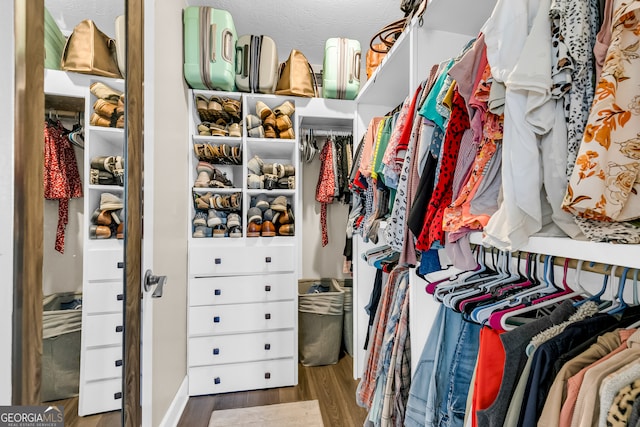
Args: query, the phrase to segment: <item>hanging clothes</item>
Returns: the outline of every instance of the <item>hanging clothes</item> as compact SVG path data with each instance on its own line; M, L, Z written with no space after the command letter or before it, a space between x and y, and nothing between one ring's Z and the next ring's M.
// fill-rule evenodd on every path
M329 242L327 228L327 204L332 203L334 199L336 186L335 175L335 170L333 144L329 138L322 148L320 154L321 163L319 177L316 189L316 200L321 203L321 221L322 247L326 246Z
M60 122L46 121L44 129L44 196L46 200L59 200L58 215L58 222L55 241L55 250L64 254L65 231L68 220L69 199L83 197L82 184L73 147L67 136L67 132Z

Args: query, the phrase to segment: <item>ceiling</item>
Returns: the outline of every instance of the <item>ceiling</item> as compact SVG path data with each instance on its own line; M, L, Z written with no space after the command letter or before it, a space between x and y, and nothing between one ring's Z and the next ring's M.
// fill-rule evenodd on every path
M209 6L229 11L233 17L237 35L250 34L267 35L275 40L280 61L284 61L293 47L302 51L312 64L322 64L324 52L324 43L328 38L343 37L359 40L364 55L368 47L371 36L386 24L403 16L399 8L400 0L324 0L320 1L300 0L162 0L162 2L172 1L195 6ZM103 32L113 37L115 17L124 13L124 0L45 0L45 5L65 34L70 33L75 25L84 19L91 18Z

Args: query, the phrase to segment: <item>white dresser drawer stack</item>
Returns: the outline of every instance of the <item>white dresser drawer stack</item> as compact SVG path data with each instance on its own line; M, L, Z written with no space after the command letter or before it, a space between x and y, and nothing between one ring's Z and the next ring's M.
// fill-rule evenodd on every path
M297 380L297 324L296 283L294 249L292 245L279 245L255 247L197 248L193 244L190 258L191 276L189 285L188 340L189 395L199 395L294 385Z
M189 227L188 352L189 395L200 395L297 385L298 355L297 306L302 210L300 206L298 128L295 98L271 95L192 90L190 138L188 149L190 156L188 202L192 207L192 220Z

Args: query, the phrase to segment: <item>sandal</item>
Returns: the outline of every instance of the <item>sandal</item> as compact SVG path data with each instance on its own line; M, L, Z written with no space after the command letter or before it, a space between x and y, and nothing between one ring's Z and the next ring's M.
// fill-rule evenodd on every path
M285 101L284 103L277 107L273 110L276 115L277 116L281 116L283 115L290 116L294 113L295 109L293 103L289 101Z
M258 116L259 116L261 120L264 120L272 114L273 114L272 110L264 103L261 101L256 101L256 112Z
M210 136L211 134L210 127L209 129L210 123L206 121L202 121L197 127L197 129L199 133L199 135Z
M194 205L196 209L210 209L211 207L211 199L213 195L210 191L205 194L201 195L194 193Z
M122 92L116 90L112 88L101 82L95 82L90 85L90 92L96 97L101 99L113 101L116 104Z
M241 113L241 102L238 100L230 98L223 98L223 107L225 111L231 116L237 119L240 119Z
M227 178L226 173L221 172L218 168L213 167L213 171L211 175L211 179L209 183L209 187L222 188L232 188L234 183Z
M224 209L228 210L230 207L230 203L229 196L227 195L223 195L217 194L212 197L211 202L213 208L216 209L220 210Z
M194 144L194 150L196 157L199 161L205 161L209 160L207 157L207 145L205 144Z
M241 207L242 194L240 193L234 193L230 195L229 199L230 209L233 210L239 211Z
M279 132L279 135L278 135L280 139L295 139L294 130L291 128L284 131Z
M195 96L196 107L200 117L201 121L206 121L210 120L211 117L210 117L208 109L208 105L209 101L208 100L204 95L199 94Z
M242 160L242 151L240 146L235 146L231 148L232 152L231 159L233 163L237 165L241 164Z
M240 127L238 123L233 123L227 126L228 135L231 137L241 137L242 135Z

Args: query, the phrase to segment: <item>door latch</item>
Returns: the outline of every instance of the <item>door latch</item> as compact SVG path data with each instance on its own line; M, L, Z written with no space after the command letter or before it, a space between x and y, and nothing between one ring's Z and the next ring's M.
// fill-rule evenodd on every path
M163 275L157 276L152 274L152 270L147 270L145 274L144 281L144 288L145 292L150 292L153 288L152 298L158 298L162 297L163 293L163 288L167 280L167 276Z

